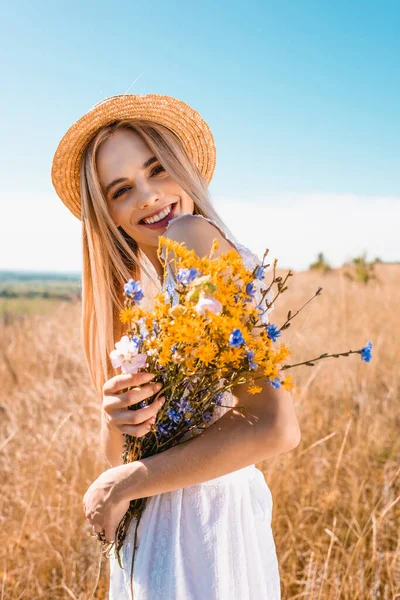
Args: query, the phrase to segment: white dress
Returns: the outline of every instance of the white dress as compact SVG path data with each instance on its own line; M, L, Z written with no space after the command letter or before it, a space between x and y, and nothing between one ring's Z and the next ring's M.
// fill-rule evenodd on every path
M150 497L139 524L133 578L134 600L281 600L280 580L278 563L271 525L273 501L270 490L261 471L254 464L217 478L184 488ZM136 519L132 520L120 554L123 568L120 567L113 551L110 555L110 577L109 600L131 600L129 576L130 576ZM240 252L245 266L252 269L261 262L256 255L235 240L218 226L216 222L207 218ZM210 425L221 417L230 408L216 407ZM228 391L224 393L222 404L232 406L233 395ZM166 283L175 283L169 271ZM169 225L184 215L179 215L170 221Z

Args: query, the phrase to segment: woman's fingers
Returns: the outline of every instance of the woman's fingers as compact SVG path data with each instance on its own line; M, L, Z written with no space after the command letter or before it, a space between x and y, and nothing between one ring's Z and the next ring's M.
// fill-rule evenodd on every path
M141 437L147 434L151 429L154 423L155 423L156 417L152 417L139 425L124 425L119 428L122 434L129 434L130 436L137 437Z
M113 411L112 416L113 422L120 427L122 425L137 425L143 423L153 417L155 417L165 402L165 396L160 396L158 399L148 406L136 410L122 409Z
M146 399L155 395L162 389L163 385L157 382L150 382L155 374L147 372L142 372L135 374L121 374L114 377L107 381L103 387L103 415L109 427L132 436L141 437L150 431L158 412L166 400L164 396L159 397L148 406L134 410L130 410L126 407L137 404ZM135 386L134 388L125 392L120 390Z
M151 373L147 371L143 371L135 374L119 374L106 381L103 387L103 395L113 395L117 394L127 387L138 386L147 383L155 377L156 373Z
M144 407L135 411L127 410L124 411L124 423L129 424L140 424L154 416L156 416L158 412L165 402L165 396L161 396L147 407Z
M112 418L115 425L119 428L124 425L139 425L150 419L151 417L155 417L165 401L165 397L161 395L161 397L148 406L134 411L127 409L121 409L113 412Z
M115 410L124 408L131 405L137 404L145 399L154 395L162 389L162 383L149 383L115 396L109 396L105 395L103 398L103 409L110 413Z
M154 395L162 389L163 385L159 382L153 382L136 388L128 391L124 393L119 395L119 406L123 407L138 403Z

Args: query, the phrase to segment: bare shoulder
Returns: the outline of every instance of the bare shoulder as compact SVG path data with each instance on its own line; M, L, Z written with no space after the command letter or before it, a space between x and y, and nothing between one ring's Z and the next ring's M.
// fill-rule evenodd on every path
M233 249L236 250L235 246L227 239L222 231L215 225L200 215L196 215L184 214L175 220L171 221L164 233L165 237L172 239L180 243L184 242L188 249L194 250L198 256L202 257L209 254L214 239L216 238L219 243L219 247L215 253L215 256Z

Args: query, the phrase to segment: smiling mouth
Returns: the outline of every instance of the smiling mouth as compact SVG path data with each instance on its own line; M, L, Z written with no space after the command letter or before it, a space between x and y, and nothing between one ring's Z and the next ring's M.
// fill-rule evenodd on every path
M152 223L145 223L143 219L139 220L139 224L148 228L150 228L154 229L166 226L170 220L174 217L175 213L175 208L178 202L174 202L163 209L170 208L169 212L163 219L156 221Z

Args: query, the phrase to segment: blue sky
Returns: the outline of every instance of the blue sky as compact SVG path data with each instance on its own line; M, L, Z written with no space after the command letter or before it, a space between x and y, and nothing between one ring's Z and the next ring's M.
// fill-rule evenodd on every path
M80 224L66 209L52 187L50 173L52 158L58 143L69 126L100 100L119 93L161 93L179 98L197 109L211 127L217 146L217 165L210 189L215 206L237 237L259 254L267 247L283 268L305 269L321 250L335 267L363 251L389 261L400 260L396 222L400 223L400 116L399 97L400 37L400 5L395 1L332 2L298 0L294 2L218 2L206 0L200 3L157 0L153 2L25 2L1 7L0 32L2 93L0 97L2 138L1 153L3 217L0 226L0 269L79 270L81 265Z

